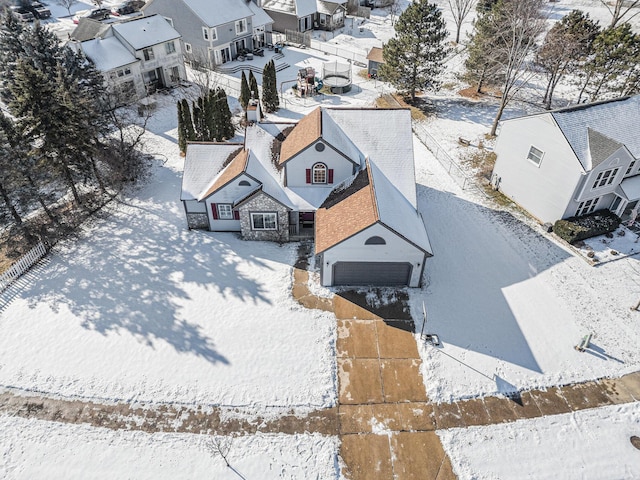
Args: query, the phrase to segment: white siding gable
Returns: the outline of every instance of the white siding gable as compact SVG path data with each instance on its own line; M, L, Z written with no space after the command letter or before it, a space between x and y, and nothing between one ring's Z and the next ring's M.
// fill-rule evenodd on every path
M312 168L315 163L324 163L328 169L333 169L333 184L335 185L352 176L354 172L354 164L326 142L319 140L307 148L285 163L286 175L286 185L289 187L326 187L328 184L320 185L306 184L306 170ZM324 145L324 150L320 151L315 147L320 144Z
M497 155L492 181L498 189L543 222L554 222L563 217L566 208L576 194L576 190L581 183L584 170L564 136L549 113L507 121L502 124L495 151ZM527 158L532 146L544 152L539 166Z
M330 285L333 266L336 262L346 260L355 262L359 261L368 262L410 262L413 266L411 275L410 286L419 286L425 258L425 253L381 224L377 223L340 243L326 250L323 254L322 276L324 285ZM386 245L365 245L366 240L374 236L379 236L385 240Z

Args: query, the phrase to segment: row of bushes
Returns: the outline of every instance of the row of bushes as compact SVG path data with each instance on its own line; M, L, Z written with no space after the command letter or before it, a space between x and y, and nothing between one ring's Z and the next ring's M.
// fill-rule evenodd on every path
M572 217L562 220L556 221L553 227L553 231L564 240L571 244L581 240L615 231L622 220L610 210L599 210L590 214L578 217Z

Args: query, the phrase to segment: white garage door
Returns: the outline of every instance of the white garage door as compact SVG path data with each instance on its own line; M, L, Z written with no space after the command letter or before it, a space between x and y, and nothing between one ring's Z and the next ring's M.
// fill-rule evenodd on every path
M333 268L333 285L364 285L385 286L408 285L411 277L412 267L411 263L401 262L337 262Z

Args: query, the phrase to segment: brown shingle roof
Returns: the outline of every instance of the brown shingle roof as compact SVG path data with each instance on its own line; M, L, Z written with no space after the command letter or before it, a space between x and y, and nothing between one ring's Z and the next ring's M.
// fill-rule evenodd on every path
M201 198L206 198L217 191L238 176L245 171L247 161L249 154L249 150L242 148L231 160L213 184Z
M383 57L383 49L379 47L372 47L367 56L367 59L370 60L374 61L378 63L385 63Z
M369 168L364 172L368 180L364 186L337 203L330 202L326 205L332 205L328 208L321 208L317 210L315 219L316 225L315 247L316 255L320 253L376 223L380 219L375 199L375 194L373 190L373 185L369 176ZM355 180L359 180L360 174Z
M321 136L321 117L322 115L320 107L319 107L300 120L283 142L281 147L279 163L282 164L298 153L302 150L307 147Z

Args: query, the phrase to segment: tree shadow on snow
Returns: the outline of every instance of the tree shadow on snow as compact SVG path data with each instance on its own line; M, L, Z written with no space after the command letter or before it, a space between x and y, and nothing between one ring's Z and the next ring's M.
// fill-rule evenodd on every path
M270 269L262 259L253 254L255 247L238 241L234 234L217 234L187 230L182 207L179 201L180 177L166 168L158 168L149 185L110 216L89 229L82 239L59 247L60 254L54 254L49 262L34 272L39 278L24 286L19 296L27 299L32 309L44 302L54 311L67 307L81 322L82 327L105 335L126 331L151 348L159 341L165 342L179 352L192 353L214 363L229 363L200 325L208 320L220 322L225 313L212 309L210 304L189 303L196 288L227 298L234 298L268 307L272 302L266 294L264 285L245 273L251 269ZM260 250L266 259L270 254L284 255L277 252L278 245L270 245ZM196 317L193 324L187 316ZM242 252L236 252L239 244Z
M428 315L428 329L438 334L442 341L526 368L534 372L543 373L517 318L526 316L528 322L539 322L541 327L553 329L553 322L561 323L563 319L531 318L531 311L535 311L537 302L544 301L530 282L541 272L570 257L568 253L534 231L507 212L493 210L460 198L449 192L441 191L418 185L419 208L423 214L435 256L428 260L426 267L428 286L426 300ZM519 313L512 310L513 305L525 310ZM422 314L416 324L421 327ZM528 323L526 328L535 328Z

